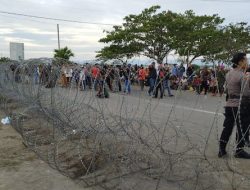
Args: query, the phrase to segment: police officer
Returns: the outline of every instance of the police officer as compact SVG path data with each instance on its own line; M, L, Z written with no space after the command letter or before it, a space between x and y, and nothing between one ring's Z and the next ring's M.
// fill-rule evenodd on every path
M247 119L250 113L246 103L249 96L242 96L242 90L246 83L245 78L244 72L248 66L248 62L245 53L238 53L233 56L232 62L233 64L233 69L227 73L226 77L227 99L225 110L225 118L223 126L224 127L220 138L219 145L219 150L218 157L223 157L227 155L226 146L232 133L233 128L236 122L237 129L236 134L236 141L237 145L235 155L233 155L237 158L241 158L250 159L250 154L244 151L245 141L245 136L247 132Z
M246 147L250 147L249 135L250 123L250 116L249 118L250 110L250 67L247 68L245 78L242 91L242 95L241 102L240 102L242 106L241 107L241 112L245 113L247 115L244 117L239 119L243 119L243 122L241 122L245 125L246 129L245 140L245 145Z

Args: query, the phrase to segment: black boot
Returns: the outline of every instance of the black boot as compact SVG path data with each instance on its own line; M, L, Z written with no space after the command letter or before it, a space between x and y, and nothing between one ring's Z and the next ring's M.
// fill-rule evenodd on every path
M236 149L236 152L234 156L235 156L235 158L250 159L250 154L246 152L242 149L238 149L237 151Z
M224 150L220 149L218 155L219 159L220 158L227 156L227 152Z
M226 147L226 143L222 142L220 142L219 149L218 157L221 158L227 156Z
M245 142L245 147L250 147L250 142Z

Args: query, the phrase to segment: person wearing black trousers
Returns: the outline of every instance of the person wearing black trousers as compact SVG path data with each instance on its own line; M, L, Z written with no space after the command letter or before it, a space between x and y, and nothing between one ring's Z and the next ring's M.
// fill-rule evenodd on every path
M242 119L245 119L243 123L245 124L247 129L246 130L245 141L245 145L246 147L250 147L249 135L250 123L250 119L249 115L250 111L250 67L248 67L248 69L246 71L246 80L243 82L245 82L243 86L242 99L243 107L244 113L248 114L247 116Z
M237 127L236 136L236 141L237 145L236 150L234 156L238 158L250 159L250 154L244 151L245 141L245 137L247 133L248 122L247 122L250 112L250 107L247 106L245 99L250 98L250 97L242 96L242 90L245 83L245 78L244 71L246 70L248 63L245 53L238 53L233 56L232 62L233 64L233 69L227 73L226 78L227 101L225 109L225 119L223 125L223 131L222 131L219 143L219 151L218 156L219 158L227 156L226 147L228 142L235 124L235 122Z
M160 68L159 71L156 82L155 96L153 97L156 98L158 97L158 91L160 88L160 98L163 98L164 92L164 87L163 83L164 85L163 81L164 83L165 73L164 68Z
M208 90L209 85L208 84L209 76L210 74L207 67L205 66L201 73L201 81L200 90L200 94L203 90L204 87L205 90L204 95L206 95Z
M149 81L149 88L148 93L150 97L153 93L154 96L155 92L155 88L157 76L157 72L155 66L155 62L153 62L149 67L149 73L148 77Z

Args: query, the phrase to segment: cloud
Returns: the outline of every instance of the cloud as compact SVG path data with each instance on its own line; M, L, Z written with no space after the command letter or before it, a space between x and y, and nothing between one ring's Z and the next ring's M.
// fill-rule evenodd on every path
M4 37L4 41L9 42L24 42L24 43L28 42L32 42L34 40L21 38L8 37Z
M130 14L137 14L145 8L155 5L161 5L162 10L171 10L177 12L183 12L192 8L196 14L213 14L217 13L221 17L226 18L226 23L243 21L250 22L250 10L249 1L245 0L223 0L219 1L211 0L146 0L142 1L128 0L124 1L110 0L70 0L41 0L37 1L31 0L1 0L1 6L0 10L6 11L54 18L61 18L71 20L75 20L87 22L121 24L124 17ZM61 46L67 46L72 49L76 56L76 59L91 59L95 57L95 52L101 49L105 45L97 41L104 36L103 30L111 30L112 26L83 24L54 21L17 16L0 14L0 49L5 55L9 48L9 41L21 42L25 43L25 54L26 58L46 56L50 57L53 56L53 49L57 48L57 29L56 24L60 24L60 32Z
M45 35L57 35L57 32L55 31L44 31L40 29L36 28L28 27L30 28L24 27L19 27L21 28L17 28L16 30L22 32L34 34Z
M93 45L97 43L100 38L99 36L92 36L76 35L71 35L73 36L64 37L60 38L60 41L68 43L82 44L86 44ZM51 38L51 40L55 40L54 41L58 39L56 38Z
M45 46L35 43L33 43L34 40L22 38L6 37L4 37L4 41L9 44L9 42L15 42L24 43L25 45L25 47L40 47L38 48L43 47Z
M15 31L13 29L9 28L0 28L0 34L3 35L7 34L11 34Z

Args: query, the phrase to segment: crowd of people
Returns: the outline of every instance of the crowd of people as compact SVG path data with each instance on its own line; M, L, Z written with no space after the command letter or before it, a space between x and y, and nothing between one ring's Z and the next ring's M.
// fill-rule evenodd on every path
M183 90L189 90L193 91L197 94L202 94L207 95L208 91L213 96L217 95L222 96L224 92L225 75L229 71L223 68L225 66L219 66L211 68L204 66L202 69L189 65L186 69L183 64L178 65L176 64L157 64L154 62L147 66L140 65L142 66L127 64L121 65L83 64L85 65L65 64L60 66L46 65L47 64L34 65L27 67L19 67L11 65L11 69L15 74L15 78L16 82L21 81L21 72L24 81L29 81L31 77L35 84L40 84L44 85L48 88L54 87L55 85L59 83L59 85L66 88L73 85L83 91L90 89L93 89L97 91L96 96L109 98L109 92L122 92L126 94L130 94L137 90L143 91L154 98L162 98L165 96L173 97L175 95L171 92L178 89ZM147 86L148 90L144 90Z
M195 70L193 66L191 65L186 68L182 64L180 65L175 64L171 65L167 64L158 64L157 67L154 61L148 66L146 67L142 65L141 66L128 64L129 65L112 65L86 64L81 66L63 65L61 69L60 83L62 87L68 87L69 85L76 84L79 89L83 91L89 89L96 89L98 97L108 97L109 92L122 92L128 94L133 93L133 88L145 91L145 86L148 86L147 94L155 98L159 97L162 98L167 95L170 97L174 96L172 90L182 89L183 90L192 90L199 94L200 94L204 91L205 96L210 91L212 96L216 96L218 93L221 97L224 91L224 86L226 71L222 65L215 68L209 68L205 66L204 68Z

